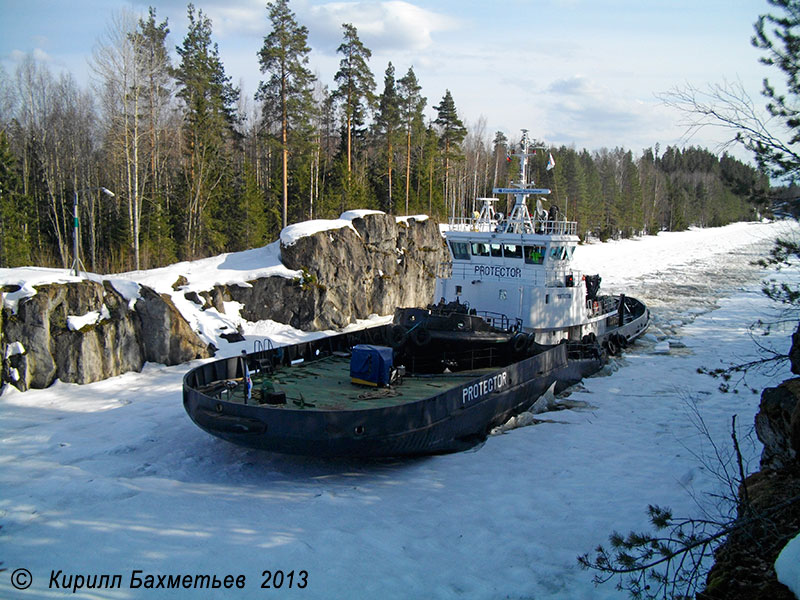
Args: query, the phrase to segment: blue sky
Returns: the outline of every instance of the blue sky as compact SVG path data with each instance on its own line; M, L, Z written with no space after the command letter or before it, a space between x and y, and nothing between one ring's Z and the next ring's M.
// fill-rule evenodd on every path
M760 106L761 79L770 73L758 63L759 52L749 44L757 16L770 10L765 0L497 0L407 0L340 2L293 0L289 3L300 23L308 27L312 51L310 66L324 83L331 85L340 58L336 55L343 22L352 22L373 54L370 64L380 91L387 62L392 60L399 78L413 65L431 107L450 89L463 120L472 127L484 118L487 137L499 129L515 139L523 127L550 144L573 144L578 148L623 147L638 152L659 142L662 146L683 143L680 116L662 104L656 96L678 86L740 81ZM159 19L168 18L171 32L168 40L171 51L181 42L186 29L186 2L175 0L128 1L116 0L0 0L0 63L10 78L21 55L32 52L55 72L66 68L83 84L89 85L92 76L87 62L116 11L127 10L143 16L150 4L156 6ZM261 78L256 55L269 29L265 0L196 0L194 4L210 17L226 70L251 100ZM690 142L714 149L725 137L710 129L695 136Z

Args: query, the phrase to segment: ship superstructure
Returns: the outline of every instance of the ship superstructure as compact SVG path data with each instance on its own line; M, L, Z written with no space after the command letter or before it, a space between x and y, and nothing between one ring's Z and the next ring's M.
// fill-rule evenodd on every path
M451 260L439 265L434 296L441 304L457 302L482 311L506 315L511 321L516 320L521 330L534 335L536 342L543 344L556 343L563 339L580 340L591 334L599 338L624 324L625 296L598 296L599 276L586 276L572 267L573 255L579 242L576 221L570 221L553 205L546 211L542 206L542 198L550 194L550 189L535 187L527 182L527 166L536 151L524 129L520 152L514 154L520 161L519 179L509 188L495 188L492 193L513 195L514 204L507 218L496 208L499 198L480 198L481 210L468 217L452 218L445 235ZM526 201L529 196L536 199L532 215ZM639 332L624 333L628 340Z

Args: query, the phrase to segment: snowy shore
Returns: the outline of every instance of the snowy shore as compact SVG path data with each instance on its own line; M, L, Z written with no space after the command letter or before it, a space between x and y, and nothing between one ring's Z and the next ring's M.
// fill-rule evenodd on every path
M752 391L786 377L789 371L752 372L734 393L719 390L719 381L697 372L753 359L757 353L748 328L758 318L769 318L777 308L759 292L763 272L751 264L788 224L742 224L580 247L575 265L585 273L601 272L604 289L639 295L654 308L653 332L613 363L607 374L588 379L569 396L584 407L539 415L550 422L497 435L470 452L406 461L339 461L289 457L238 448L205 434L190 422L181 404L181 377L192 365L169 368L148 363L144 370L86 386L58 383L48 389L21 393L9 388L0 398L0 559L7 571L0 574L0 598L71 597L90 599L278 597L285 598L504 598L571 599L626 598L610 584L595 588L591 574L578 568L576 557L607 541L609 532L646 529L648 503L672 507L676 515L693 516L708 508L723 485L701 461L712 449L695 424L699 414L716 442L727 446L731 416L737 413L743 453L753 469L761 451L751 431L760 396ZM245 576L245 589L131 589L132 572L140 578L176 575ZM61 588L69 575L121 575L118 589L52 590L53 572ZM276 342L293 342L307 334L273 323L243 324L246 336L266 331ZM12 588L10 573L25 568L34 581L26 592ZM789 327L767 338L778 348L788 350ZM269 571L282 573L281 589L261 589ZM797 281L798 269L776 274Z

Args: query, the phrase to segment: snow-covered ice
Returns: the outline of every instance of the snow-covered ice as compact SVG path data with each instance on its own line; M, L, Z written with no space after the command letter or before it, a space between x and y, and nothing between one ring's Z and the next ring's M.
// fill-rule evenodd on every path
M9 387L0 398L0 536L0 598L58 597L67 595L82 599L279 597L284 598L494 598L581 599L626 598L612 583L595 588L591 573L580 569L575 558L606 542L610 532L647 529L647 504L669 506L680 516L701 515L724 486L699 458L712 451L696 424L698 414L721 447L729 443L731 415L738 414L740 444L751 469L757 466L760 448L751 431L760 396L752 391L788 376L788 370L749 373L734 392L722 392L718 380L697 372L753 359L757 353L748 328L757 318L768 318L776 307L760 293L761 270L749 263L767 248L782 224L749 224L581 247L575 257L584 273L601 272L604 284L618 290L632 289L654 306L654 329L600 375L586 380L566 399L572 408L537 415L536 425L506 430L469 452L409 460L326 460L278 455L240 448L206 434L190 422L181 403L181 378L195 363L175 367L147 364L143 371L88 385L56 383L52 388L21 393ZM245 575L246 590L133 590L128 587L133 570L154 575ZM122 574L122 589L69 592L47 590L52 571L63 575ZM244 327L288 344L309 335L276 323L264 322ZM171 291L177 271L131 274L127 278ZM265 570L296 573L293 588L261 589ZM10 585L11 572L28 568L34 582L22 593ZM765 338L785 352L791 331L787 328ZM659 342L668 341L669 355L653 352ZM798 281L797 268L777 274ZM298 588L300 570L307 572L307 587Z

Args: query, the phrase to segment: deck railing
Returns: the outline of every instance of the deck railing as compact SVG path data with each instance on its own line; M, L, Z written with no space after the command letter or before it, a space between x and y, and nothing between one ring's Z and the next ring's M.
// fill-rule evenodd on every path
M597 316L603 314L608 314L617 311L619 307L619 298L616 296L601 296L593 300L587 300L587 309L588 307L590 317Z
M501 233L506 231L506 221L494 222L489 222L470 217L457 217L449 219L449 227L451 231L472 232L480 232ZM526 227L525 233L533 233L547 235L577 235L577 221L550 220L532 220Z

